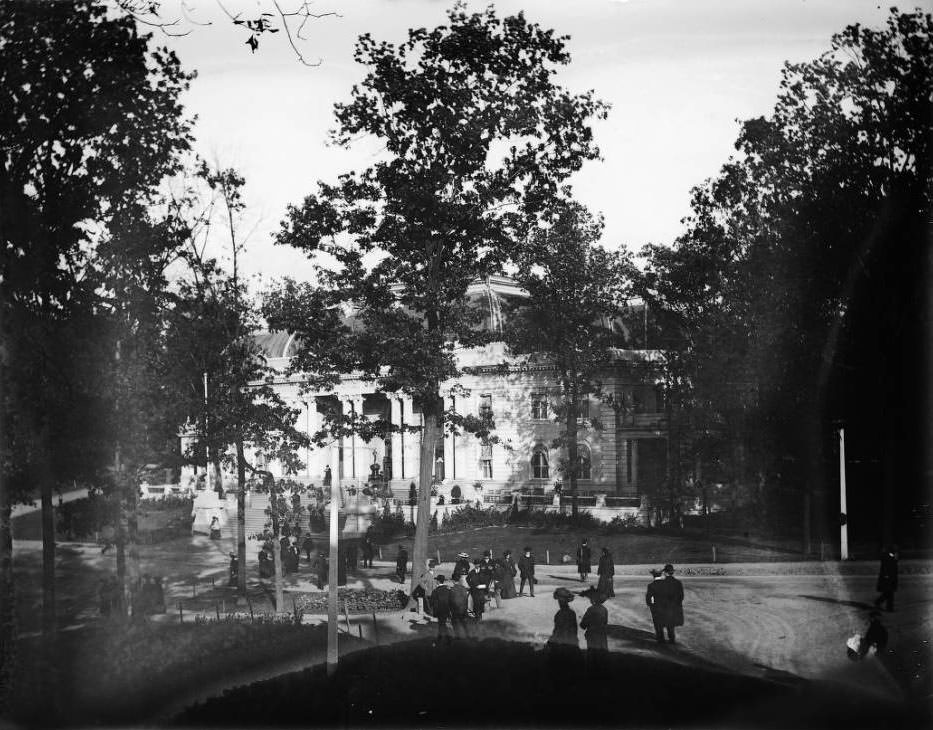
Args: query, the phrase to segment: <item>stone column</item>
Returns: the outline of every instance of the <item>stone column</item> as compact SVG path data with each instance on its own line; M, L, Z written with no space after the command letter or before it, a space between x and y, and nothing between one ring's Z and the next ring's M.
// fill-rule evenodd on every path
M309 477L316 482L320 483L323 477L323 469L326 462L326 458L322 459L325 455L321 449L312 444L308 447L307 468ZM321 427L321 416L317 409L316 399L312 396L307 403L307 427L309 437L316 433Z
M362 447L366 446L360 436L354 434L351 438L351 475L358 484L365 481L369 473L369 465L371 462L371 451ZM358 417L362 416L363 410L363 395L354 395L351 399L353 413Z
M404 456L405 466L403 478L406 484L412 480L417 481L419 466L420 435L416 432L405 433L404 442ZM413 405L411 397L403 395L402 400L403 419L407 425L420 425L419 416L413 413Z
M402 467L403 460L402 455L403 436L399 433L391 433L392 480L395 480L404 478ZM390 403L390 420L393 425L401 425L401 415L402 407L400 398L393 395L389 397Z

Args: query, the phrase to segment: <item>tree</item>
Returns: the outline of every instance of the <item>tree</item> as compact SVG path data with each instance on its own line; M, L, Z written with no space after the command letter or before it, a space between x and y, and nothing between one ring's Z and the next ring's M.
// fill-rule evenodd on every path
M917 439L890 410L910 402L903 372L915 372L902 363L904 334L922 332L924 286L922 278L930 201L931 57L931 15L892 10L884 29L867 29L854 24L833 37L830 50L812 62L785 65L778 100L770 117L745 121L736 145L738 152L717 177L696 190L686 232L671 251L649 248L644 291L656 306L680 319L676 328L685 341L684 371L696 396L712 404L736 429L759 434L759 470L785 486L802 484L805 550L811 550L810 501L815 498L820 529L828 526L824 484L830 461L824 455L832 421L842 415L869 429L872 422L883 429L878 456L885 467L885 494L894 495L895 474L918 478L898 442ZM857 384L864 395L856 407L846 391ZM740 453L736 471L744 472Z
M406 392L421 406L424 422L421 439L418 515L413 558L415 566L426 560L430 490L435 442L447 427L489 429L444 410L440 386L459 374L454 350L490 340L464 297L468 284L499 270L523 238L523 231L547 206L563 180L598 153L587 121L605 115L606 107L589 93L572 95L554 82L555 69L570 62L563 38L526 21L522 14L500 19L492 9L469 15L459 3L448 13L449 24L432 30L414 29L400 46L361 35L356 47L355 60L369 68L365 79L353 89L350 103L337 104L334 143L347 147L360 135L370 135L385 144L384 158L363 171L346 173L336 184L323 184L299 206L290 207L277 243L294 246L333 265L316 269L318 286L289 284L267 301L266 313L272 327L295 333L301 345L292 369L307 374L314 386L335 382L339 373L357 371L374 380L382 392ZM352 305L358 326L350 327L340 317L340 307Z
M561 469L569 481L573 516L578 515L577 485L583 464L578 451L579 428L601 428L601 422L580 407L592 396L613 405L616 394L604 391L604 382L615 364L613 348L621 345L621 335L611 326L629 295L628 271L632 265L625 254L609 251L597 245L602 233L602 219L596 219L581 205L573 201L556 201L545 222L531 231L516 263L516 280L529 294L529 300L518 303L512 316L507 318L506 339L513 354L527 356L528 360L554 368L561 389L554 412L564 428L552 447L566 449L567 456Z
M197 213L188 229L190 251L187 277L179 282L176 301L169 319L165 359L165 381L180 384L174 400L173 423L188 425L197 438L198 453L182 455L187 459L213 467L219 480L221 460L234 463L237 474L237 551L240 566L238 589L242 597L246 592L246 569L245 499L248 474L258 471L246 458L246 445L282 463L288 473L294 473L300 466L296 450L308 444L308 437L295 428L299 412L286 404L268 382L273 374L254 339L259 327L258 310L239 276L238 260L246 244L237 233L245 204L240 193L245 180L233 169L214 169L202 163L197 176L207 185L211 199L206 205L199 205L195 193L184 205ZM215 260L205 256L203 241L196 240L199 229L209 229L211 218L221 214L229 239L231 273L226 273ZM207 380L210 395L204 396L203 379ZM215 210L214 202L219 202L220 211Z
M293 4L275 0L270 3L259 3L256 11L246 15L242 12L231 12L224 3L218 1L217 5L227 21L242 29L246 39L244 43L253 54L259 49L260 40L284 30L284 36L298 60L306 66L315 67L321 65L321 60L311 61L305 55L304 44L308 39L305 33L310 22L330 17L341 17L335 12L313 12L311 0L299 0ZM166 7L164 0L115 0L118 8L128 16L144 27L160 29L166 36L186 36L196 27L213 25L200 13L192 13L193 9L181 0L176 8Z
M35 476L42 489L46 629L54 630L54 544L51 491L56 481L73 476L74 471L56 471L53 415L63 400L89 399L75 379L63 378L61 364L75 355L61 351L65 342L83 346L82 338L57 337L70 324L86 325L96 314L97 294L89 284L95 246L124 201L145 199L178 164L178 154L188 148L191 127L181 114L178 98L192 77L182 72L174 55L162 49L149 50L147 37L138 35L132 20L108 17L104 7L90 2L69 3L4 3L0 9L0 86L8 93L0 112L0 272L2 279L2 326L7 358L3 361L4 420L17 426L15 435L5 427L0 526L0 565L3 571L0 607L2 664L6 669L13 636L12 621L13 592L9 513L13 501L28 496L15 488ZM30 386L43 388L42 400L33 400Z

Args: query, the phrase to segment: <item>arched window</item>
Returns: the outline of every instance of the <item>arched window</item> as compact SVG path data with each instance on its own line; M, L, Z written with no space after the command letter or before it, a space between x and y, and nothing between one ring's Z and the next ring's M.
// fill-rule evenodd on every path
M549 479L549 465L547 451L543 446L539 446L534 449L531 459L532 478L539 479Z
M591 453L588 447L582 444L578 444L577 451L577 456L579 465L578 478L583 479L591 479Z

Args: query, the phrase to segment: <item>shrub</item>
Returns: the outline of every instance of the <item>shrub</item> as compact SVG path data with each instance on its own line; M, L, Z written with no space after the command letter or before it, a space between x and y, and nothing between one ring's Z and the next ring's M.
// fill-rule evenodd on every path
M468 505L457 511L449 513L444 521L440 531L447 532L480 527L502 526L508 523L508 513L492 507L486 508Z
M406 523L400 511L395 513L378 513L374 515L369 530L369 535L374 542L381 543L386 543L391 541L398 535L406 532Z

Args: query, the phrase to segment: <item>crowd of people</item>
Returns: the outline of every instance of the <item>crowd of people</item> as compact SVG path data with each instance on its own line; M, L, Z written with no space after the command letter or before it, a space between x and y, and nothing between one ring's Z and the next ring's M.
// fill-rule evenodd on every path
M413 609L433 618L437 624L437 643L450 643L453 638L470 638L489 607L501 608L501 601L524 597L526 586L530 598L535 597L535 558L530 548L526 547L516 562L508 549L498 559L488 550L471 561L467 553L459 552L450 577L437 573L437 560L430 559L418 578L411 596ZM560 607L554 618L554 629L548 644L559 655L571 648L579 648L578 630L584 631L589 661L600 663L599 653L608 651L608 614L604 602L615 597L614 584L615 566L610 550L603 547L597 567L598 584L576 593L563 586L553 592ZM675 642L675 628L684 624L683 609L684 592L681 582L674 577L674 567L670 563L661 570L651 570L653 581L647 586L646 601L658 642ZM577 568L581 582L587 582L592 571L592 553L587 541L583 540L577 550ZM399 544L396 562L396 578L404 582L408 558L407 550ZM580 619L570 605L576 596L588 598L591 604ZM516 578L520 584L516 591Z

